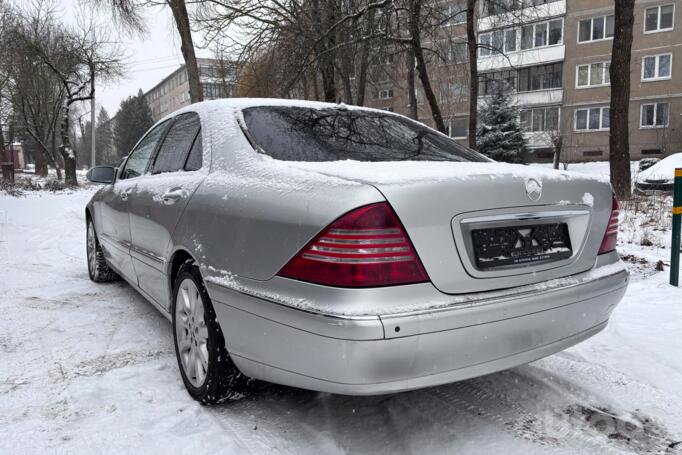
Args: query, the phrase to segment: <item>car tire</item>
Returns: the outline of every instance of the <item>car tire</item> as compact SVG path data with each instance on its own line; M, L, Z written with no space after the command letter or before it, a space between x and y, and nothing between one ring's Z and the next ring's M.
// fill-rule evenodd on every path
M203 404L214 404L243 396L248 391L249 379L241 373L233 362L226 348L225 340L214 310L197 266L189 260L181 265L174 282L172 302L172 317L173 335L176 357L184 385L191 397Z
M94 282L107 282L116 281L120 279L119 275L111 269L106 260L97 236L93 221L88 218L86 232L86 252L87 256L89 277Z

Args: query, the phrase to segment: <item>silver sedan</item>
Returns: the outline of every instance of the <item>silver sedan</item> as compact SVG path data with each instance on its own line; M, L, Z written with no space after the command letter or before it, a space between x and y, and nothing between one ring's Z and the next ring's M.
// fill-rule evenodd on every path
M608 182L581 175L534 167L496 163L413 120L389 112L331 104L276 100L236 99L197 103L159 120L137 144L119 168L96 167L88 173L90 179L104 184L86 207L89 275L94 282L123 278L171 321L181 377L192 398L211 404L239 394L251 378L325 392L356 395L391 393L457 381L517 366L561 351L602 331L626 289L629 277L615 250L619 209Z

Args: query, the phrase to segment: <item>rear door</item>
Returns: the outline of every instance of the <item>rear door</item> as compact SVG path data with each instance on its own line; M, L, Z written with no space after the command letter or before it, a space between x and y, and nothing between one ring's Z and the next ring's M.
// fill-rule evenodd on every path
M102 201L100 214L101 218L101 225L99 236L105 248L108 261L127 279L137 283L135 271L130 257L131 237L129 211L130 206L129 199L141 177L145 172L155 149L168 126L168 122L164 122L151 130L138 143L129 156L119 173L110 191L105 194Z
M139 179L134 191L130 196L131 254L140 288L164 308L169 309L170 291L165 275L165 266L172 247L171 237L189 199L203 179L206 173L202 172L202 141L199 115L191 112L178 115L174 120L151 163L149 173Z

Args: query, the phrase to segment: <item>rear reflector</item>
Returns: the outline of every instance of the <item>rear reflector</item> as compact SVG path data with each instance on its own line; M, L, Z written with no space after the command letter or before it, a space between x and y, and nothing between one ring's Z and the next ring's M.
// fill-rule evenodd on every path
M615 194L612 194L612 209L608 224L599 250L599 254L602 254L610 252L616 249L618 229L619 227L619 205Z
M361 207L339 218L319 234L282 268L278 275L299 280L326 285L344 287L371 287L426 282L429 279L402 225L391 207L385 202Z

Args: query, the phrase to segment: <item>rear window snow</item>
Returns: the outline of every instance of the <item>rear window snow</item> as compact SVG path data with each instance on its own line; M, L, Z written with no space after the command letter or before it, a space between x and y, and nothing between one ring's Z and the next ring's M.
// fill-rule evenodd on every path
M443 161L466 162L489 162L487 158L420 124L399 116L374 110L335 108L318 108L283 106L263 106L243 109L243 114L248 136L259 151L277 160L288 161L320 162L346 160L369 162L402 161Z

